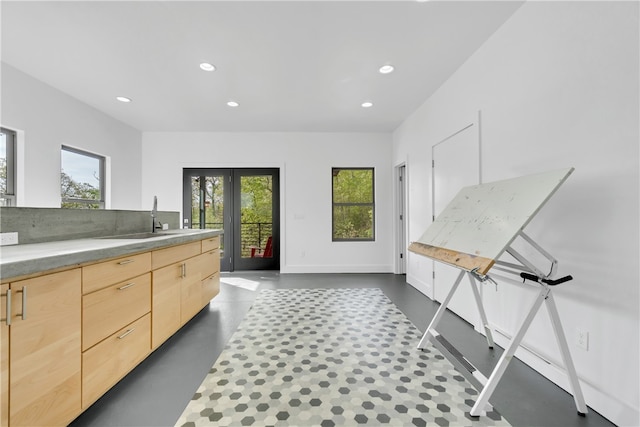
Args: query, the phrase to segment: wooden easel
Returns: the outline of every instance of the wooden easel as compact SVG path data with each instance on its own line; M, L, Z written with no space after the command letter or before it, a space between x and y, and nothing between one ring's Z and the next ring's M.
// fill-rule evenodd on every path
M409 246L409 250L460 269L458 276L449 292L437 311L418 345L418 349L424 349L429 341L442 346L455 360L458 366L467 370L482 389L470 412L470 416L480 416L485 410L491 410L489 400L542 304L546 303L555 335L569 379L571 389L579 416L586 415L587 409L560 320L552 292L553 286L571 280L571 275L552 280L557 268L557 261L522 230L575 169L561 170L463 188L427 230L420 239ZM488 273L491 268L520 276L527 284L537 287L538 293L530 308L489 377L483 375L436 330L453 296L466 274L469 281L485 332L489 349L494 347L493 337L477 286L488 281L496 283ZM516 239L523 242L551 263L548 273L544 272L513 246ZM498 259L506 252L516 261L509 262Z

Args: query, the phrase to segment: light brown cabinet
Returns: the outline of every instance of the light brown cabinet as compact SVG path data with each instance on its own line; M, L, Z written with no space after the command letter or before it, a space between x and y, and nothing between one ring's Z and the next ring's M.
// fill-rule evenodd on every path
M202 253L208 252L215 249L219 249L220 245L220 236L216 236L207 239L203 239L201 242L201 249Z
M218 247L214 248L208 247L208 251L203 253L199 259L200 265L201 263L200 269L203 275L203 279L201 282L201 306L205 305L219 293L220 279L220 274L219 270L220 262L220 251ZM217 236L215 239L216 244L220 243ZM203 250L205 246L205 241L203 241Z
M152 348L155 349L178 330L181 325L180 308L181 291L180 286L175 284L179 279L182 269L179 264L175 264L152 271L153 280L152 293Z
M83 408L94 402L144 359L150 353L150 340L151 314L147 313L146 315L116 332L95 346L83 353L82 358L83 370L83 387L82 394Z
M136 366L207 304L219 291L219 238L215 237L103 261L55 273L47 273L31 278L0 284L0 426L55 426L68 424Z
M113 285L92 293L83 296L83 326L82 330L83 342L82 349L84 351L111 335L115 331L138 319L151 311L151 273L147 273Z
M9 400L8 396L9 384L9 327L7 324L7 291L9 288L9 284L2 284L0 287L0 370L0 426L4 427L8 425Z
M152 349L156 348L196 314L218 293L219 285L219 273L217 285L213 275L219 272L219 249L215 248L205 253L201 253L203 246L209 248L211 244L219 244L219 237L214 239L208 239L198 242L168 248L152 252L152 265L154 269L152 273Z
M218 271L203 280L202 282L201 305L204 306L208 304L219 292L220 284L220 275Z
M151 252L146 252L131 256L119 258L86 266L82 268L83 280L83 294L85 294L102 289L115 283L149 272L151 269Z
M86 408L109 389L149 354L151 350L150 318L151 314L151 252L136 255L103 262L83 267L82 328L82 409Z
M183 261L182 266L183 274L180 281L181 296L180 300L181 314L181 323L182 325L189 321L194 315L198 313L203 306L201 303L201 290L202 272L199 267L201 266L200 259L201 255Z
M151 266L153 270L172 264L177 263L194 256L201 254L201 242L198 241L170 247L153 251L151 261Z
M184 324L182 315L183 299L188 298L188 291L183 293L183 289L188 290L193 282L199 278L198 266L193 263L192 259L201 253L201 243L199 241L153 251L152 256L152 265L153 269L152 276L152 310L154 314L152 320L152 348L155 349L180 328Z
M3 403L8 395L8 408L3 410L2 421L13 426L43 426L66 425L80 413L81 407L81 276L80 269L75 269L41 276L2 285L2 293L4 302L2 336L3 352L9 351L2 358ZM7 305L11 306L7 314Z

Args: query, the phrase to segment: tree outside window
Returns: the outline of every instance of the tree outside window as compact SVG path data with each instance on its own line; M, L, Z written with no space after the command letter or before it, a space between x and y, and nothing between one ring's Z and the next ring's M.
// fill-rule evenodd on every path
M16 132L4 128L0 128L0 206L15 206L15 161L16 139Z
M332 241L371 241L375 240L374 230L375 216L374 187L374 168L332 168Z
M104 209L104 165L105 161L104 157L72 148L63 146L61 153L61 208L100 209Z

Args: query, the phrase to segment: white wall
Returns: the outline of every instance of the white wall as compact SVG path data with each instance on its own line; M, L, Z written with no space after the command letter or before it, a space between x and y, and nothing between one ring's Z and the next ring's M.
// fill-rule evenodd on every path
M150 205L153 196L158 195L158 209L182 211L182 169L188 167L207 168L280 167L281 201L281 271L285 273L308 272L393 272L392 207L392 171L389 160L391 155L391 134L373 133L162 133L144 132L143 137L143 152L142 203ZM375 167L376 229L376 242L331 242L331 171L332 167Z
M394 163L408 160L409 188L409 241L417 240L430 223L431 205L430 168L431 146L481 113L482 166L484 182L572 166L577 170L529 226L526 232L560 260L560 274L572 274L576 279L553 290L588 405L619 425L640 425L639 360L639 216L639 45L638 2L526 2L461 68L394 133ZM484 292L491 323L505 332L514 333L533 294L518 285L504 284L495 291L491 285ZM562 365L547 315L543 309L525 339L525 344L554 363ZM408 260L408 281L427 293L431 284L431 262L412 253ZM522 350L517 355L566 389L566 380L561 371ZM578 328L589 332L589 351L576 347L575 339Z
M17 205L32 207L60 207L60 189L61 145L67 145L108 157L110 167L111 204L106 206L115 209L140 209L140 193L141 133L126 125L50 86L2 62L1 69L2 108L0 119L2 126L19 132L18 164L19 168Z

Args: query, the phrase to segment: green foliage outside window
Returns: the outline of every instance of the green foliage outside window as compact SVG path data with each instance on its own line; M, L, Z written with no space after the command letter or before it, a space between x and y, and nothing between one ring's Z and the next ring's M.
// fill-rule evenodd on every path
M195 176L191 177L192 205L192 228L223 229L224 201L224 176ZM201 228L200 219L200 197L203 197L202 207L204 211L204 226ZM203 179L204 186L200 185Z
M0 157L0 194L4 194L6 193L7 185L7 169L6 160L4 157Z
M90 209L100 209L100 189L93 186L87 183L79 183L72 179L72 178L62 170L61 175L61 195L62 199L61 208L67 208Z
M369 241L374 240L374 168L332 168L333 182L332 186L333 202L333 232L332 237L334 241L351 240L360 240Z
M98 155L73 148L63 146L61 152L61 167L60 186L61 192L61 208L67 208L92 209L100 209L104 208L104 157Z

